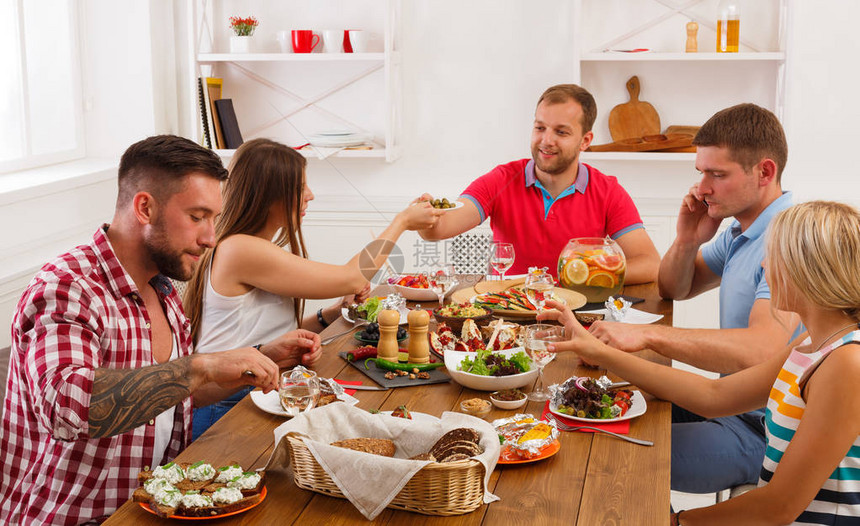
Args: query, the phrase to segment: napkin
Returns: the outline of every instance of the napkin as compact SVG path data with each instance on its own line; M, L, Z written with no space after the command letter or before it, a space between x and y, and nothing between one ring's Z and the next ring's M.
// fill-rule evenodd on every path
M546 420L548 413L563 423L573 426L582 425L586 425L621 434L629 434L630 420L602 423L598 420L591 422L584 422L564 417L554 413L550 413L549 408L549 401L547 401L541 415L541 419ZM580 432L596 432L589 429L581 429Z
M353 385L361 385L363 381L349 381L337 379L334 379L335 382L339 384L344 386ZM344 390L345 394L352 396L357 392L355 389L351 389L345 388Z
M484 490L484 503L489 503L500 499L488 491L488 481L500 455L498 436L492 426L486 421L460 413L446 412L435 422L409 420L382 415L375 415L345 404L331 404L302 414L275 429L275 448L267 464L266 469L275 464L289 464L288 441L283 439L289 432L298 433L307 437L304 441L313 456L345 496L370 521L381 513L413 476L429 462L406 460L412 456L426 452L447 431L461 427L469 427L479 431L484 453L474 458L485 465ZM396 443L397 450L393 459L328 445L334 441L358 437L388 438Z

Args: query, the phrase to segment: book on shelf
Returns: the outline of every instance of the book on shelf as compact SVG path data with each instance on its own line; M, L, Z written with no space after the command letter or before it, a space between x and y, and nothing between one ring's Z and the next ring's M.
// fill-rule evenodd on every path
M212 139L209 132L209 122L211 119L211 112L208 101L208 90L206 86L205 78L198 76L197 85L200 115L200 122L202 129L201 136L203 140L203 146L210 148L212 148Z
M239 127L232 101L232 99L221 99L215 101L217 113L227 149L233 149L237 148L243 143L243 139Z
M206 81L211 119L210 132L210 137L214 126L215 144L217 148L222 149L226 147L219 119L218 119L215 101L221 99L223 80L220 78L210 77L206 77Z

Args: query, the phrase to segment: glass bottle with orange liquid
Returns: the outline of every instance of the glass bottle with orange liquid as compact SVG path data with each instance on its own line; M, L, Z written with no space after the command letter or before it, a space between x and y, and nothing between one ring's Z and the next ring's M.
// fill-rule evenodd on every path
M724 0L719 3L718 12L716 50L718 52L730 52L737 53L739 50L739 14L740 10L738 1L734 0Z
M558 273L560 284L564 287L584 295L588 303L602 303L610 296L618 296L622 290L626 269L626 259L620 246L613 240L608 238L575 238L570 240L560 254L558 262Z

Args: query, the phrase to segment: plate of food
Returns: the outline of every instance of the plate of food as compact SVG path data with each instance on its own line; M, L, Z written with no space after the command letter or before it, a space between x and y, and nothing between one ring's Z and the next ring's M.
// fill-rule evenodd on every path
M395 291L408 300L415 301L438 301L438 295L429 286L428 278L426 273L420 273L416 274L402 274L388 279L388 283ZM446 295L451 292L449 290Z
M446 210L452 210L460 208L465 204L460 201L451 201L446 198L437 198L429 201L432 206L437 209Z
M537 313L535 306L528 300L524 287L525 278L496 281L483 281L470 288L461 289L452 294L451 299L456 302L470 302L478 306L491 310L495 315L513 318L534 318ZM559 287L554 287L551 299L562 302L573 310L582 307L586 302L585 296L574 291Z
M386 296L373 296L368 298L360 304L348 307L342 307L341 312L343 317L347 322L355 324L358 319L363 319L369 322L376 322L378 314L382 310L382 301ZM399 323L403 324L407 323L407 318L409 311L404 305L400 310L400 319Z
M363 330L360 331L353 334L354 339L366 345L377 345L380 337L378 324L374 322L366 325ZM404 327L398 327L397 334L397 341L399 342L405 340L408 336L408 330Z
M281 405L278 391L274 390L266 393L260 390L255 390L250 393L252 402L260 409L264 412L278 416L287 417L292 417L292 415L285 411ZM319 401L315 407L320 407L335 402L340 401L352 405L358 404L358 399L345 393L338 395L334 393L331 387L326 386L326 382L321 382L321 392Z
M498 464L517 464L533 462L546 459L554 455L559 451L561 446L558 437L558 430L554 424L541 421L529 414L518 414L513 416L493 421L493 425L502 443Z
M133 492L132 500L140 504L143 509L160 517L184 520L203 520L226 517L245 512L257 506L266 498L265 471L246 472L236 463L215 469L211 464L200 461L193 464L180 464L173 462L158 467L151 471L143 471L137 476L142 485Z
M595 423L604 423L624 421L643 415L647 410L647 404L642 394L638 391L626 389L606 389L593 379L586 377L572 377L560 385L550 387L552 394L549 404L549 411L555 415L580 422Z

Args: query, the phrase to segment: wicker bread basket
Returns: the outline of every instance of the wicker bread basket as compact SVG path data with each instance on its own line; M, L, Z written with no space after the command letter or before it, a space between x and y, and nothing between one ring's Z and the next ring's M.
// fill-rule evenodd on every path
M431 463L418 471L389 504L388 508L402 510L424 514L445 516L465 514L475 510L483 504L483 481L485 469L482 463L473 459L446 463ZM342 492L318 463L299 435L289 432L286 436L289 447L289 455L296 485L302 488L337 498L345 498Z

